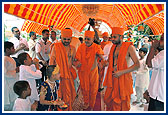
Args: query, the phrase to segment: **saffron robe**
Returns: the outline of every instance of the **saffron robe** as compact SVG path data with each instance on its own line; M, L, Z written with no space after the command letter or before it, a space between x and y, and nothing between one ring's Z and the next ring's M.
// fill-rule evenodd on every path
M54 43L54 47L53 45L52 50L50 56L50 60L49 64L52 65L58 64L60 68L61 79L60 82L58 94L58 97L62 98L63 101L67 104L69 104L69 106L68 110L72 110L72 104L76 96L76 93L74 85L74 80L76 76L75 71L72 67L71 65L71 68L68 64L68 57L66 53L66 50L62 43Z
M97 93L98 89L99 76L98 75L98 68L92 68L93 64L96 63L96 54L104 54L103 51L100 46L94 43L89 47L86 46L85 43L84 43L79 46L79 47L76 54L76 59L82 63L80 64L82 64L80 68L78 68L78 73L80 81L80 84L82 92L84 99L85 104L89 104L91 108L93 108L95 103Z
M112 74L113 69L114 71L113 64L113 53L116 46L114 43L113 45L110 52L109 57L109 65L105 79L103 85L107 87L104 98L104 100L107 106L107 110L116 111L122 111L120 110L128 111L130 108L130 97L133 92L133 82L131 73L127 73L122 75L117 78L113 77ZM117 70L123 70L128 68L126 58L126 56L128 49L129 46L132 45L132 42L123 42L119 52L117 63Z

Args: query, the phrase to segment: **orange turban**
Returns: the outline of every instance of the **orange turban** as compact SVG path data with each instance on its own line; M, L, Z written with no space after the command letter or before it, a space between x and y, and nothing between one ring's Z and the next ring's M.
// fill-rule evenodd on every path
M112 30L112 34L116 34L123 35L124 33L124 28L117 27L113 27Z
M61 37L65 38L69 38L72 37L72 30L70 29L65 29L61 30Z
M109 37L109 36L108 32L104 32L102 35L102 37L107 36L105 37Z
M94 38L95 32L93 31L85 31L85 38Z

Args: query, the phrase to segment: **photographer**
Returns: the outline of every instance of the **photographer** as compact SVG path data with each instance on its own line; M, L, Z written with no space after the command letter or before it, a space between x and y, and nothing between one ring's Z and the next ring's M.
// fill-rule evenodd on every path
M87 22L91 25L89 26L88 30L90 30L90 26L92 27L95 33L94 39L94 43L98 44L99 45L100 45L100 41L99 38L98 33L95 27L95 19L93 18L94 19L90 18L89 17L89 22Z

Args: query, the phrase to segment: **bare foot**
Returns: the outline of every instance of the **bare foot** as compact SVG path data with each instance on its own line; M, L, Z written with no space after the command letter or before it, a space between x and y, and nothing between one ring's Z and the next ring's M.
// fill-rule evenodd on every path
M131 104L134 105L141 103L140 102L135 101Z
M142 104L138 107L144 107L144 104Z

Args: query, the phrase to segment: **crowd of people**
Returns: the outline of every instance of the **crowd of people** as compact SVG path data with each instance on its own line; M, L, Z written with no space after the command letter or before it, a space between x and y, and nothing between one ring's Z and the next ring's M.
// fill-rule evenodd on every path
M69 28L61 29L61 40L56 40L56 32L45 29L42 32L42 38L36 41L36 33L32 31L29 34L30 38L29 41L21 37L19 28L15 27L11 28L14 37L9 40L4 42L4 98L4 110L7 111L87 111L92 111L95 105L97 93L102 92L103 103L101 111L130 111L130 106L131 96L133 93L133 79L132 74L135 74L136 78L135 83L135 88L137 99L133 104L141 103L141 107L144 103L149 103L148 111L164 111L164 101L165 103L164 93L164 33L159 40L152 40L151 45L146 42L141 46L143 47L135 48L133 42L123 42L124 29L119 27L113 27L111 36L106 31L102 35L103 41L100 42L98 35L94 26L91 27L95 30L93 31L87 30L84 34L84 39L80 37L79 39L72 36L73 31ZM150 79L149 71L152 71L151 80ZM137 49L138 49L139 57L137 54ZM48 40L50 36L51 41Z

